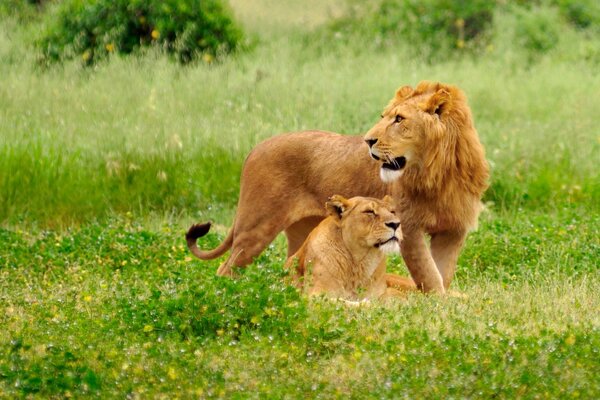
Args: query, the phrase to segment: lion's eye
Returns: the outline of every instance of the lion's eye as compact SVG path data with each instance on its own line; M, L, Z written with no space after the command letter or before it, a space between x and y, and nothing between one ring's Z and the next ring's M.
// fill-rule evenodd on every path
M389 211L392 213L390 214L396 215L396 212L393 210Z
M402 116L398 115L396 115L395 118L394 122L396 123L400 123L404 118Z
M370 209L366 209L368 210L364 210L363 213L368 214L374 215L375 214L374 210Z
M382 118L384 118L384 115L382 114L379 116Z

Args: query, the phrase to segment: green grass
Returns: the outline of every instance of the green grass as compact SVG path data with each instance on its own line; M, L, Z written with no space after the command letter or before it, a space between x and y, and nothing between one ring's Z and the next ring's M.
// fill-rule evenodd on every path
M365 42L330 44L317 33L308 37L323 43L308 43L306 33L339 12L341 1L322 2L310 9L287 3L262 0L258 9L236 0L238 17L258 40L256 48L216 64L182 67L155 53L136 58L115 58L90 70L74 63L44 71L37 69L30 39L35 30L5 18L0 25L0 398L25 397L197 397L512 398L600 398L600 296L600 142L596 115L600 105L600 74L595 60L577 56L586 49L564 42L578 33L566 32L553 51L529 61L499 36L491 49L477 59L467 56L433 64L410 58L403 47L377 47ZM398 86L424 79L452 82L465 90L492 169L491 186L484 198L487 207L461 255L454 287L469 295L465 300L412 295L405 302L356 308L320 301L310 302L283 283L285 242L281 236L237 281L214 277L219 261L203 262L191 259L182 236L190 223L211 218L217 225L201 246L214 247L224 236L235 212L242 161L254 144L277 133L313 128L358 134L368 130ZM406 274L400 258L389 260L390 270Z
M566 202L594 204L600 195L600 179L597 166L600 142L595 126L595 112L599 105L600 79L595 64L567 62L552 58L524 68L499 62L496 54L483 57L478 63L468 59L429 65L402 57L388 49L345 54L337 51L325 56L306 48L292 36L260 45L255 51L216 65L182 68L158 55L139 59L115 59L91 72L72 64L45 73L34 69L28 56L17 67L11 63L1 64L2 82L0 89L0 135L4 139L0 144L0 220L11 223L29 219L52 225L67 225L122 211L132 212L205 210L212 205L235 206L239 172L245 155L258 141L281 132L315 128L348 133L364 133L374 122L398 86L426 79L455 83L466 91L473 109L476 123L493 169L491 187L485 199L503 207L527 206L536 208ZM4 53L19 52L9 41Z
M319 301L309 303L282 281L285 249L281 240L258 259L238 281L214 278L217 262L192 262L180 239L183 227L166 224L150 231L130 218L115 219L59 233L51 231L0 231L0 277L1 297L0 386L6 396L33 394L43 397L57 395L121 397L128 393L143 396L175 395L254 396L262 395L303 397L307 393L320 393L325 396L492 397L598 397L600 387L594 378L600 371L598 360L600 307L597 261L600 255L596 220L579 219L570 214L514 219L509 216L487 215L469 240L467 249L461 258L456 287L468 295L468 299L445 299L415 295L400 303L354 309L338 304ZM579 240L563 240L568 229L577 230ZM207 244L215 245L220 238L210 233Z

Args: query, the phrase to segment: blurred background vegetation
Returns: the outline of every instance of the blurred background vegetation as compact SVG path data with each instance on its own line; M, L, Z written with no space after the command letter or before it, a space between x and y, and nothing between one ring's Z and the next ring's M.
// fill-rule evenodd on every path
M592 0L480 1L425 0L229 1L170 0L166 1L50 0L29 1L5 0L0 5L0 136L0 220L8 224L31 223L68 225L118 212L163 213L230 221L237 198L239 172L246 153L259 141L274 134L301 129L319 129L358 134L367 130L398 86L426 79L455 83L467 92L493 170L491 184L484 200L500 210L514 210L520 207L553 209L580 205L597 206L600 190L597 165L600 140L596 129L595 110L599 107L600 3Z

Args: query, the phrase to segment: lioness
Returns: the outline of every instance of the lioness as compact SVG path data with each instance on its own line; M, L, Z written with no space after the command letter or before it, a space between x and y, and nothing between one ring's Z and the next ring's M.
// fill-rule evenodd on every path
M464 94L456 86L422 81L415 89L407 86L400 88L383 112L381 119L362 138L318 131L308 131L275 136L257 145L246 159L241 176L240 196L234 224L224 242L211 251L199 250L195 241L209 231L210 223L192 225L186 236L190 250L201 259L214 259L231 248L231 255L217 270L218 275L231 275L233 266L245 266L267 246L279 232L285 231L288 241L288 256L295 254L310 232L326 215L322 205L335 192L345 197L364 196L379 198L391 193L403 224L404 239L401 244L401 253L415 283L423 291L445 292L453 279L457 259L468 231L476 226L481 207L480 198L487 187L488 167ZM425 234L430 235L431 241L428 247Z
M330 298L354 301L381 299L403 295L401 291L387 286L386 279L386 254L400 252L399 243L402 239L400 221L395 214L393 200L389 195L382 200L362 197L346 198L334 194L325 205L329 215L310 234L298 251L288 259L286 266L292 270L297 286L302 287L309 296L319 295L323 294ZM408 290L416 288L411 279L395 276L396 285Z

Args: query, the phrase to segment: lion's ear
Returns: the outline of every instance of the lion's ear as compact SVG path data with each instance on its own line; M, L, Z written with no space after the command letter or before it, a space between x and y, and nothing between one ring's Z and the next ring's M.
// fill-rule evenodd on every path
M412 87L408 86L404 86L400 88L399 88L396 93L396 98L399 100L403 100L407 98L411 95L413 94L414 90Z
M337 219L341 219L342 214L347 208L349 203L347 199L342 196L338 195L332 195L326 203L326 208L329 214Z
M445 89L440 89L432 95L427 101L421 104L421 107L424 111L433 115L436 114L441 117L443 113L450 103L451 99L450 93Z

